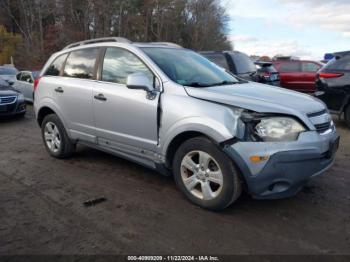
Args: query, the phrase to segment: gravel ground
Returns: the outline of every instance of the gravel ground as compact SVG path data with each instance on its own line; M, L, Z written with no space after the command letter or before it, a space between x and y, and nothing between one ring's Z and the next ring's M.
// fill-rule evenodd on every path
M25 118L1 120L0 126L0 254L199 254L350 254L350 130L346 129L344 123L337 121L338 131L341 135L341 144L335 164L327 173L310 182L307 187L293 198L281 200L263 201L254 200L245 194L234 204L223 212L215 213L200 209L187 201L176 188L172 178L163 176L127 161L86 147L79 146L74 157L67 160L58 160L50 157L45 150L40 136L40 132L30 107ZM84 201L103 196L107 201L91 207L82 206Z

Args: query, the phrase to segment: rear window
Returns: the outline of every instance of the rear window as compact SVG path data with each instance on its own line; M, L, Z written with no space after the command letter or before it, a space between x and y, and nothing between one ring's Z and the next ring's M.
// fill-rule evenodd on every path
M246 54L242 53L235 53L231 55L235 65L237 73L240 74L255 72L256 71L256 67L252 60Z
M259 65L258 63L257 68L260 72L269 72L273 73L277 72L277 71L273 65Z
M278 71L283 72L296 72L300 71L299 63L283 63L282 65L281 63L280 70Z
M68 57L65 65L64 72L64 76L76 78L87 79L93 79L96 59L99 52L99 48L88 48L90 49L85 49L71 52Z
M60 75L60 71L62 68L64 61L65 61L68 54L64 54L56 58L49 67L45 73L45 75L54 76L58 76Z
M336 70L350 70L350 56L345 56L347 57L335 58L334 58L329 61L326 66L327 69Z
M1 67L0 70L0 75L16 75L18 73L17 69L9 67Z
M229 68L226 57L224 54L200 54L202 55L208 59L212 62L221 67L227 70L229 70Z

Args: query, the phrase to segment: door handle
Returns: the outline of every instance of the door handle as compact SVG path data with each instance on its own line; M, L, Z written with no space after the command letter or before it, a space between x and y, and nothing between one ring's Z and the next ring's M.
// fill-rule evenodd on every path
M63 87L59 87L55 89L54 88L55 92L59 93L63 93L65 91L61 88Z
M100 93L100 94L94 96L95 99L98 100L102 101L106 101L107 99L104 95Z

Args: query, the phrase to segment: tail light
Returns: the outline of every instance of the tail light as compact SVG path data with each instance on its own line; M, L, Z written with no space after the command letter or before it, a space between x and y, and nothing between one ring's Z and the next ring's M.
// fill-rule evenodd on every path
M335 78L343 76L343 73L329 73L321 72L320 74L319 72L317 76L320 78Z
M38 87L39 82L41 78L42 77L39 77L35 79L34 82L34 90L35 92Z

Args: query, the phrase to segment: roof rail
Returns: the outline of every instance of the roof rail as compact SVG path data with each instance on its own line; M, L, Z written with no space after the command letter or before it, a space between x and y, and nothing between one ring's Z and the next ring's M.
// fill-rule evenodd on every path
M132 43L131 41L125 38L121 37L107 37L103 38L98 38L81 41L70 44L63 48L64 49L72 48L75 47L90 44L108 42L113 42L128 43Z
M174 47L178 47L182 48L183 47L179 45L171 42L151 42L146 44L162 45L170 46Z

